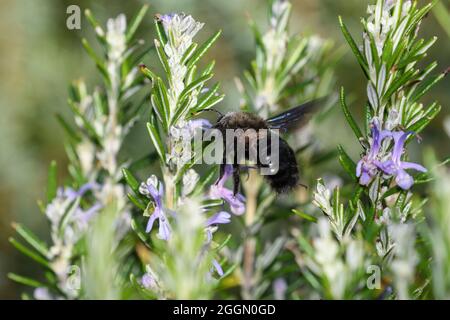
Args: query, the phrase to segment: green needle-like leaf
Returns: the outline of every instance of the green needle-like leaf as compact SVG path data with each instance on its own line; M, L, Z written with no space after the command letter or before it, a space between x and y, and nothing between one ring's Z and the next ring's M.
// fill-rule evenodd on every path
M45 287L45 285L40 282L30 278L18 275L14 273L8 273L8 278L20 284L22 284L28 286L37 288L40 287Z
M341 87L340 94L340 103L344 114L348 123L355 134L358 140L363 137L363 135L358 125L351 114L346 103L345 98L345 94L344 89L345 88Z
M221 33L221 30L217 32L207 40L200 46L198 48L189 60L188 64L187 62L187 67L189 68L196 64L214 43L217 40Z
M146 205L141 202L137 197L129 193L128 192L127 196L130 201L137 207L142 210L144 210L146 209Z
M40 240L37 236L32 233L32 231L20 224L14 223L13 222L12 226L15 230L24 240L41 254L46 257L49 253L47 246L44 242Z
M51 269L49 263L44 257L28 248L13 238L9 238L9 242L19 251L33 260L46 267L50 269Z
M317 223L317 218L308 214L307 214L304 212L300 211L296 209L292 209L292 212L298 216L302 218L311 222Z
M349 32L343 21L341 16L339 16L339 23L343 34L349 45L351 49L358 61L366 76L367 77L369 77L368 67L364 58L350 33Z
M138 191L139 187L139 183L137 180L129 170L125 168L123 168L122 171L124 177L127 183L131 188L134 192Z
M356 165L351 158L350 158L341 145L339 145L338 148L339 157L339 161L341 165L348 174L355 180L356 180Z
M152 123L148 122L147 124L147 128L151 139L156 150L160 158L165 164L166 160L165 150L158 132L156 128Z
M129 42L131 41L134 35L148 10L149 5L145 4L136 15L131 22L127 31L126 32L126 41Z
M47 190L47 203L50 203L55 197L57 193L57 189L58 185L57 180L57 166L56 161L52 161L49 167L48 173Z

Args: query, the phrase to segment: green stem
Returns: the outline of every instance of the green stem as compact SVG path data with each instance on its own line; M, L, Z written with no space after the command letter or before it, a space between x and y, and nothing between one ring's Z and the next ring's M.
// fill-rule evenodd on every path
M257 217L256 217L258 194L262 180L256 171L250 171L248 180L244 184L244 188L246 192L246 209L245 220L246 234L244 242L243 264L242 295L243 299L254 299L254 288L255 282L254 268L256 245L256 238L252 233L251 229L255 222Z

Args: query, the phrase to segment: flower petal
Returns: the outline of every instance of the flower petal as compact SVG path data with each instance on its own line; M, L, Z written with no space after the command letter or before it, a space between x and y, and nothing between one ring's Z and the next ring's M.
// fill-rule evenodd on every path
M224 173L222 177L221 176L220 180L215 184L221 187L223 187L225 183L232 174L233 173L233 169L232 165L225 165Z
M221 266L218 262L217 260L213 259L212 262L214 267L219 275L219 276L223 276L224 274L223 270Z
M405 133L402 131L396 131L398 132L393 132L394 144L393 150L392 153L392 160L397 163L399 163L404 149L404 144L406 140L406 139L410 134L410 132Z
M153 227L154 222L157 217L157 216L154 212L150 217L147 224L146 229L146 231L147 233L151 232L151 231Z
M153 276L148 273L146 273L142 276L141 280L141 284L147 289L150 290L154 290L157 286L156 282Z
M169 240L171 234L170 225L169 225L167 220L164 220L160 218L159 221L159 227L158 238L162 239L163 240Z
M363 160L362 159L358 161L356 169L356 177L360 177L361 176L361 172L363 163Z
M395 179L396 182L398 186L404 190L409 190L414 183L414 181L411 175L409 175L406 171L402 170L399 170Z
M361 174L359 182L361 183L359 184L366 186L371 182L372 178L369 173L365 170L363 170Z
M217 213L209 218L206 222L206 226L210 226L216 224L225 224L230 222L230 218L231 216L228 212L224 211L221 211Z
M234 213L236 215L242 215L245 211L245 204L235 197L233 196L234 199L231 203L230 201L230 206L232 213Z
M401 168L404 169L412 169L423 172L427 172L427 169L421 165L416 163L410 162L402 162L401 164Z
M375 165L387 174L389 175L393 175L397 172L398 168L397 169L396 165L393 160L390 159L382 162L377 161L376 160Z

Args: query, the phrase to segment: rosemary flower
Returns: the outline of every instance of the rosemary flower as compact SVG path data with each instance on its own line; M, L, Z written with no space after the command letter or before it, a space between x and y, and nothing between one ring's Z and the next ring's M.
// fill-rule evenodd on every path
M146 229L147 233L151 232L155 220L159 220L159 229L158 236L160 239L167 240L170 238L171 232L171 228L163 208L162 199L164 192L162 184L158 181L155 175L152 175L146 182L141 184L139 189L140 193L148 197L153 199L154 205L154 210L149 219Z
M416 163L403 161L401 159L402 154L404 150L404 144L407 138L412 132L408 132L399 131L391 133L394 140L394 145L392 153L391 158L379 164L378 163L379 168L389 175L395 176L395 180L398 186L405 190L409 190L414 183L412 176L405 171L408 169L413 169L421 172L425 172L428 170L424 167Z
M232 212L237 215L242 215L245 210L245 199L243 195L239 193L234 196L233 191L223 186L227 179L232 176L233 168L231 165L226 165L224 174L220 180L210 188L210 197L214 199L218 199L220 198L226 201L230 206Z
M207 243L210 243L212 240L212 235L217 229L216 225L219 224L225 224L230 223L230 219L231 215L227 212L223 211L220 211L212 216L205 222L206 228L207 239Z
M371 123L371 139L370 143L369 150L365 156L358 162L356 170L356 176L359 177L359 181L361 185L367 185L371 182L378 171L377 163L380 158L380 154L381 144L384 138L390 135L389 131L383 130L380 129L380 124L378 119L374 118Z

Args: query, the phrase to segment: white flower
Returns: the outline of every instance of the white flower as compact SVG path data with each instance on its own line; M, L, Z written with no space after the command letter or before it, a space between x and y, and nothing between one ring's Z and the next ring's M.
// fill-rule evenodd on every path
M415 272L415 268L419 260L419 258L415 249L415 242L416 238L414 225L410 224L397 224L391 226L391 230L390 234L394 240L395 246L393 250L394 257L391 263L391 269L395 275L395 284L397 288L399 299L409 299L409 286L414 280Z
M103 148L97 152L97 157L102 167L106 169L111 176L117 175L117 156L119 152L121 147L122 141L123 128L118 125L112 125L108 123L105 128L106 134L102 137L103 143Z
M409 0L408 0L404 2L402 8L402 16L405 16L409 11L412 5L412 2Z
M55 298L50 292L48 288L44 287L39 287L35 289L33 293L33 297L37 300L54 300Z
M314 239L313 243L316 250L316 254L315 257L318 263L324 265L333 264L337 257L339 250L338 244L332 237L330 230L330 226L328 220L324 218L318 220L318 225L320 237L316 239Z
M77 144L76 149L82 171L86 177L89 177L94 165L95 153L95 146L90 140L84 139L81 143Z
M279 67L283 60L286 53L286 49L288 37L285 31L280 34L274 29L270 29L263 37L263 41L266 52L266 57L267 61L266 62L269 70L275 70Z
M333 212L333 209L330 202L331 198L331 191L325 187L325 185L320 181L318 181L317 185L316 190L313 194L314 200L313 199L313 204L320 208L325 213L329 216L332 216Z
M169 14L167 15L159 15L158 17L162 24L167 38L168 40L163 49L167 56L170 70L170 77L169 100L170 109L173 113L177 106L179 96L186 86L184 81L187 73L187 67L183 64L182 60L188 48L192 45L194 37L204 24L196 21L190 15L180 14ZM192 94L192 99L191 104L196 103L196 94ZM159 46L163 45L159 41L155 40L155 45Z
M148 189L149 186L152 186L155 190L159 190L159 181L156 175L152 175L147 179L146 183L142 182L139 188L139 192L143 195L148 196L146 197L151 197L150 193Z
M108 19L107 24L106 40L110 48L108 52L108 56L111 60L115 61L120 60L124 53L126 49L126 39L125 35L126 27L126 18L124 14L120 14L114 19L112 18Z
M364 258L364 252L363 243L359 241L350 241L350 242L347 248L346 255L346 262L350 269L351 270L357 270L363 266Z
M205 24L198 22L194 20L192 16L187 15L183 14L175 14L163 15L159 16L163 26L172 48L176 50L173 53L183 54L191 44L193 38L197 33Z
M199 179L199 176L195 170L191 169L189 169L184 175L182 181L183 179L182 193L183 197L188 195L193 191L197 184Z

